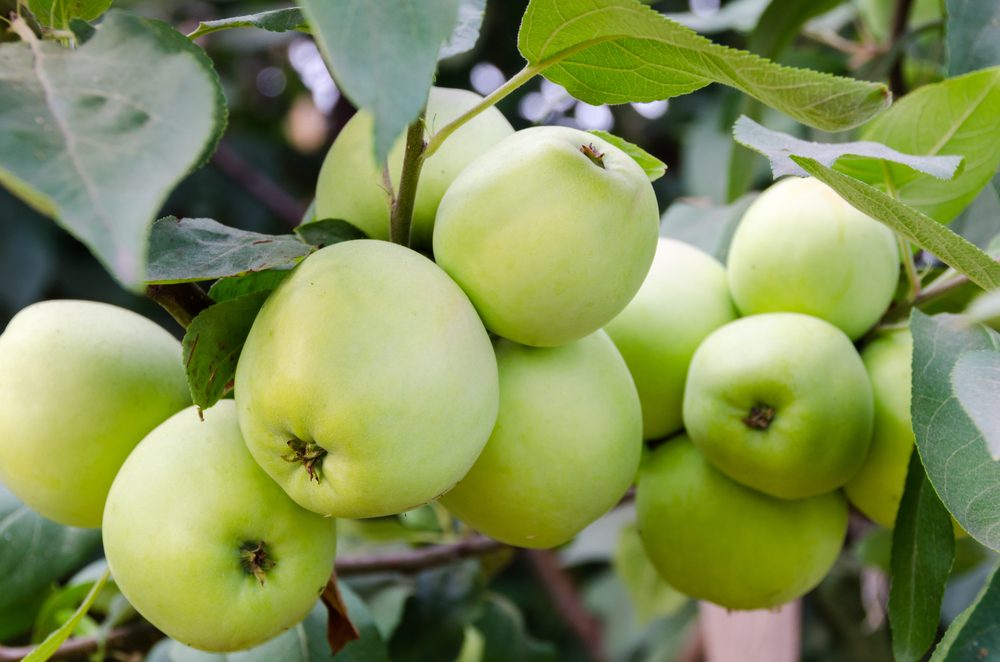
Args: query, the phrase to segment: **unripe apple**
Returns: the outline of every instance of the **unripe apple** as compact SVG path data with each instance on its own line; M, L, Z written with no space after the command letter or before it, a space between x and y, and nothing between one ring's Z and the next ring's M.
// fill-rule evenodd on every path
M180 343L161 327L133 312L103 303L62 300L41 302L23 309L10 321L0 340L0 481L30 507L49 518L69 526L99 528L105 501L116 472L134 447L153 428L191 402L182 361Z
M817 318L795 313L770 313L739 319L713 332L697 349L690 365L684 398L683 415L688 434L705 457L730 478L767 494L785 499L798 499L836 490L853 477L864 463L870 443L873 417L872 388L862 361L850 340L837 328Z
M320 172L316 193L316 215L318 219L336 218L348 221L373 238L388 239L390 207L381 166L375 162L373 138L373 117L363 109L347 122L333 143ZM495 107L489 107L457 130L422 164L411 225L411 246L424 250L430 247L435 217L441 198L455 177L474 159L513 132L511 125ZM482 100L480 96L468 90L435 87L430 90L425 117L428 132L433 133L471 109ZM405 137L401 135L389 152L388 163L393 189L398 191L405 147Z
M731 609L759 609L776 607L806 593L819 583L835 562L846 534L848 510L844 499L837 491L799 500L777 499L743 486L727 478L702 457L687 437L679 436L658 447L644 461L639 474L636 503L639 533L651 561L666 582L687 595Z
M471 467L490 435L498 409L498 382L496 361L488 335L466 296L432 261L402 246L373 239L338 243L309 256L268 298L254 323L242 351L235 378L235 395L246 443L257 462L300 505L321 514L355 519L399 513L433 500L452 487Z
M628 305L605 329L623 356L635 381L642 406L644 438L661 439L681 429L683 392L689 363L699 344L711 332L736 318L736 312L730 297L725 269L718 261L694 247L679 241L660 238L651 268L640 290Z
M112 485L103 522L103 537L106 556L117 586L135 609L166 635L195 648L212 651L231 651L249 648L298 623L311 610L330 576L336 548L335 522L299 507L255 464L241 437L234 402L224 399L201 415L194 406L178 413L151 432L130 455Z
M498 339L496 350L500 381L500 412L491 438L471 470L440 502L465 523L498 540L521 547L546 548L562 544L615 505L635 478L642 446L640 404L625 363L606 334L600 331L571 344L555 348L533 348Z
M434 258L466 291L490 331L513 341L532 346L555 346L570 343L599 329L621 311L638 290L650 266L655 251L659 221L656 199L647 175L627 153L591 134L565 127L547 126L521 130L477 159L456 178L439 206L434 235Z
M896 290L899 272L898 248L892 231L852 207L830 188L819 180L790 177L776 183L759 196L746 211L733 237L728 256L727 267L731 292L738 309L745 315L769 312L798 312L822 318L840 328L852 339L857 339L876 323L888 307Z

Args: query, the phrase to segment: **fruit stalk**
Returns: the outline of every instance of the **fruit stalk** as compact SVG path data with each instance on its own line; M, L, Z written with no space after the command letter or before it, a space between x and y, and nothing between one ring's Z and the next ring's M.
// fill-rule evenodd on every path
M160 284L146 286L146 296L158 304L168 312L175 321L186 329L198 314L212 305L214 301L196 283L177 283L173 284Z
M390 222L390 241L409 247L410 232L419 176L425 158L424 127L423 110L420 116L409 126L406 137L406 145L401 172L399 189L393 200Z

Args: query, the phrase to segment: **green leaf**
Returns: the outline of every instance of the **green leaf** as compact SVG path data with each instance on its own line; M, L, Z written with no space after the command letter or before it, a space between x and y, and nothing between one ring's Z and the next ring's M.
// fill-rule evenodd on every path
M929 662L966 662L970 660L986 660L993 659L1000 648L1000 631L997 627L997 615L1000 610L1000 573L995 569L974 602L953 621L931 657Z
M1000 351L978 350L962 354L952 370L951 378L955 394L970 420L975 424L982 435L993 460L1000 460Z
M774 179L787 175L806 176L806 172L792 160L791 156L808 157L827 167L833 167L842 157L849 156L879 161L884 160L902 164L938 179L949 180L954 178L962 163L962 156L915 156L901 153L877 142L862 141L833 143L821 143L803 140L781 132L768 129L746 116L740 116L734 125L733 134L736 142L769 158ZM879 172L871 183L884 180ZM877 173L881 163L875 163L871 166Z
M971 324L966 318L950 315L928 316L915 310L911 316L910 326L913 337L913 376L911 410L916 443L928 478L946 507L964 530L981 543L994 550L1000 550L1000 464L992 459L981 433L968 417L953 391L950 376L962 353L978 350L995 350L1000 348L1000 336L983 325Z
M512 660L520 662L554 662L558 659L555 647L550 643L536 640L526 630L523 617L516 605L502 595L491 593L485 598L479 615L471 622L483 639L484 647L479 662L506 662Z
M757 195L749 194L726 206L714 206L710 204L700 204L695 200L677 200L667 208L661 219L661 235L691 244L725 263L731 239L742 216Z
M519 49L531 66L584 102L594 104L654 101L687 94L715 82L731 86L804 123L827 130L845 129L866 121L889 103L889 93L883 85L782 66L755 55L718 45L655 12L636 0L531 0L524 16L518 40Z
M442 46L438 54L439 60L470 51L475 45L478 39L485 14L486 0L460 0L457 20L451 35Z
M610 143L632 157L648 176L651 181L655 181L663 176L667 169L667 165L638 146L606 131L600 130L591 130L590 133Z
M374 117L374 144L376 163L383 163L395 140L418 115L424 106L433 80L439 51L452 32L458 17L459 0L421 0L417 2L370 2L366 0L299 0L320 48L340 89L355 106L370 111Z
M658 617L675 615L686 603L688 598L662 580L645 551L634 522L621 530L613 558L612 564L615 571L621 579L629 593L637 621L641 625L645 625Z
M912 452L904 490L893 534L891 556L892 582L888 606L894 656L898 662L918 661L935 641L945 586L953 563L955 551L954 535L950 516L927 479L918 454Z
M262 270L293 265L312 251L312 247L291 235L270 235L242 230L223 225L211 219L179 219L169 216L155 221L151 232L147 283L192 282L239 275Z
M200 22L195 30L189 34L188 38L192 39L218 31L236 28L257 28L273 32L299 31L308 32L308 25L299 8L286 8L261 12L254 14Z
M1000 88L1000 66L921 87L900 99L885 113L866 126L861 135L862 139L881 143L907 154L932 156L943 155L957 155L965 158L964 171L952 181L943 181L894 164L887 165L892 185L903 202L942 223L950 222L971 202L995 174L1000 163ZM866 175L849 168L840 169L865 181L884 181L884 172L870 173L872 167L881 172L881 167L861 164L857 168L870 170Z
M128 287L138 287L144 279L149 225L173 186L212 151L225 123L225 102L213 65L202 50L164 23L115 11L108 13L97 35L75 51L36 41L0 45L0 182L37 209L54 216L60 224L90 248L115 277Z
M98 530L72 528L52 522L31 510L0 483L0 575L3 579L3 589L0 593L0 610L28 601L56 581L82 566L100 547L100 534Z
M27 4L29 9L42 25L60 29L67 29L71 19L77 18L86 21L94 21L110 8L113 0L28 0Z
M78 626L85 616L101 591L110 575L110 569L107 569L94 584L80 606L69 620L61 627L50 635L34 650L24 658L24 662L43 662L51 657Z
M292 271L288 269L271 269L266 271L252 272L245 275L222 278L215 282L208 291L209 297L219 303L257 292L273 290Z
M886 225L918 246L931 252L947 264L967 276L976 284L985 289L1000 288L1000 264L972 243L918 211L890 197L877 189L854 178L825 167L814 159L792 156L792 160L810 174L833 188L852 206Z
M213 305L198 314L187 328L182 342L184 362L193 403L204 410L211 407L227 392L231 390L238 360L247 336L257 314L270 292L259 291Z
M1000 65L1000 3L980 0L946 0L947 16L947 37L946 41L948 56L949 76L956 76L979 69Z
M309 244L320 248L344 241L367 238L366 234L361 230L347 221L339 219L326 219L309 222L298 226L293 230L301 240Z

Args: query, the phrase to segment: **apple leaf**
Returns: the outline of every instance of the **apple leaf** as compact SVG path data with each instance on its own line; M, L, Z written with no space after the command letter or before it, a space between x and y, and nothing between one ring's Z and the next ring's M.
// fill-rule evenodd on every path
M27 507L0 483L0 540L0 576L4 577L4 589L0 594L0 610L25 602L64 576L82 566L100 547L100 531L67 527L48 520Z
M519 49L531 68L564 87L577 99L593 104L654 101L687 94L715 82L731 86L808 125L829 130L839 130L858 125L888 106L890 93L883 85L782 66L753 54L721 46L668 19L637 0L531 0L524 16L518 38Z
M75 18L87 21L94 21L110 8L113 0L28 0L26 5L39 22L47 26L62 29L68 28L70 20Z
M156 284L200 281L237 275L295 264L312 251L312 247L292 235L270 235L236 229L206 218L182 219L169 216L158 220L153 225L150 240L147 283Z
M213 283L208 292L210 298L219 303L257 292L274 290L285 277L291 273L291 269L270 269L262 271L253 272L240 276L222 278Z
M950 516L928 481L918 453L912 452L904 490L892 538L891 559L892 581L888 605L894 659L900 662L918 661L934 642L940 617L942 599L955 555L954 535Z
M486 0L460 0L457 20L451 34L441 48L438 54L439 60L470 51L475 45L478 39L485 14L486 6Z
M360 638L360 632L350 619L344 597L341 591L335 569L321 594L321 600L327 608L328 615L326 628L327 636L327 641L331 649L335 654L341 651L347 644Z
M993 460L1000 461L1000 351L992 350L977 350L962 354L952 370L951 378L955 394L969 418L977 427L984 439Z
M1000 573L995 568L977 597L951 624L930 658L930 662L966 662L970 660L990 660L1000 648L1000 631L997 627L997 614L1000 610Z
M113 10L107 14L97 35L75 51L38 40L0 45L0 181L32 206L50 215L87 246L120 282L136 289L144 279L149 225L173 186L212 151L225 124L225 102L216 73L204 52L166 24Z
M970 351L1000 349L1000 335L980 324L971 324L967 318L950 315L929 316L916 310L911 314L910 325L914 345L911 413L917 446L928 478L946 507L964 530L981 543L994 550L1000 550L1000 464L992 459L982 433L968 416L952 387L951 374L961 355Z
M316 221L310 221L297 227L293 230L300 239L310 245L320 248L344 241L367 238L366 234L361 230L347 221L339 219L325 219Z
M955 155L964 157L964 170L951 181L944 181L896 164L886 164L889 179L900 200L939 222L948 223L967 207L994 175L1000 165L1000 90L1000 67L994 67L921 87L898 100L890 109L866 126L860 136L864 140L878 142L907 154L926 156ZM857 178L877 182L880 188L888 190L883 183L886 177L881 165L868 162L853 164L839 169Z
M184 363L193 403L202 409L208 409L232 389L237 363L247 336L260 309L269 294L270 290L259 290L249 294L217 303L198 314L187 328L182 343Z
M947 36L946 43L950 76L955 76L983 68L1000 65L1000 3L977 0L946 0L947 16Z
M376 163L383 163L394 141L419 114L425 104L435 74L438 55L443 44L449 39L458 18L459 0L425 0L403 3L360 0L299 0L313 33L339 88L355 106L370 111L374 117L374 146Z
M257 28L273 32L281 32L292 31L309 32L308 25L299 8L286 8L266 11L254 14L200 22L195 30L188 34L188 38L192 39L218 31L236 28Z
M51 657L76 629L87 613L99 595L110 575L110 568L107 568L93 585L80 606L73 614L60 628L53 632L38 646L24 658L24 662L43 662Z
M667 165L638 146L604 130L592 130L588 132L616 146L630 156L642 168L651 181L655 181L663 176L667 169Z
M791 159L792 155L811 158L827 167L832 167L843 157L851 156L868 159L892 161L942 180L951 180L959 172L963 159L957 156L915 156L901 153L877 142L863 141L835 143L821 143L803 140L781 132L768 129L746 116L740 116L734 125L733 134L736 142L763 155L769 160L774 178L789 175L804 177L807 173ZM867 183L874 184L884 180L882 173L874 169L874 178ZM875 168L881 167L879 163L874 163Z
M971 281L985 289L994 289L1000 286L1000 265L989 255L961 236L918 211L896 200L879 190L852 177L833 170L810 158L791 156L792 160L811 175L830 186L852 206L884 224L916 245L932 253L948 265L969 277Z
M729 205L719 206L697 199L679 199L669 206L661 218L660 235L666 237L676 239L692 245L711 255L724 264L726 260L731 240L744 213L755 198L757 194L747 194Z
M515 659L519 662L558 662L557 651L551 643L539 641L533 638L525 626L524 619L516 604L500 594L490 593L485 598L476 617L471 624L481 635L484 641L484 647L480 662L504 662Z

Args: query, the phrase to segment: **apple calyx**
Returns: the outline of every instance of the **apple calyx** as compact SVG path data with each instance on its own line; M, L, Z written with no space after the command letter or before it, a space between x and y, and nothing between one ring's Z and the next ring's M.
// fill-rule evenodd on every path
M282 459L290 462L301 463L305 468L311 480L321 483L321 474L322 460L327 454L326 450L314 442L307 442L293 437L286 442L291 451L282 455Z
M257 579L260 585L264 584L267 572L274 568L276 563L268 554L266 543L262 540L257 542L244 542L240 548L240 557L242 566L245 572L254 575Z
M579 150L592 161L596 165L605 170L604 159L604 153L598 151L596 147L591 143L588 145L582 145Z
M751 407L747 416L741 420L748 427L758 430L767 430L775 416L775 409L769 405L763 404L758 404Z

